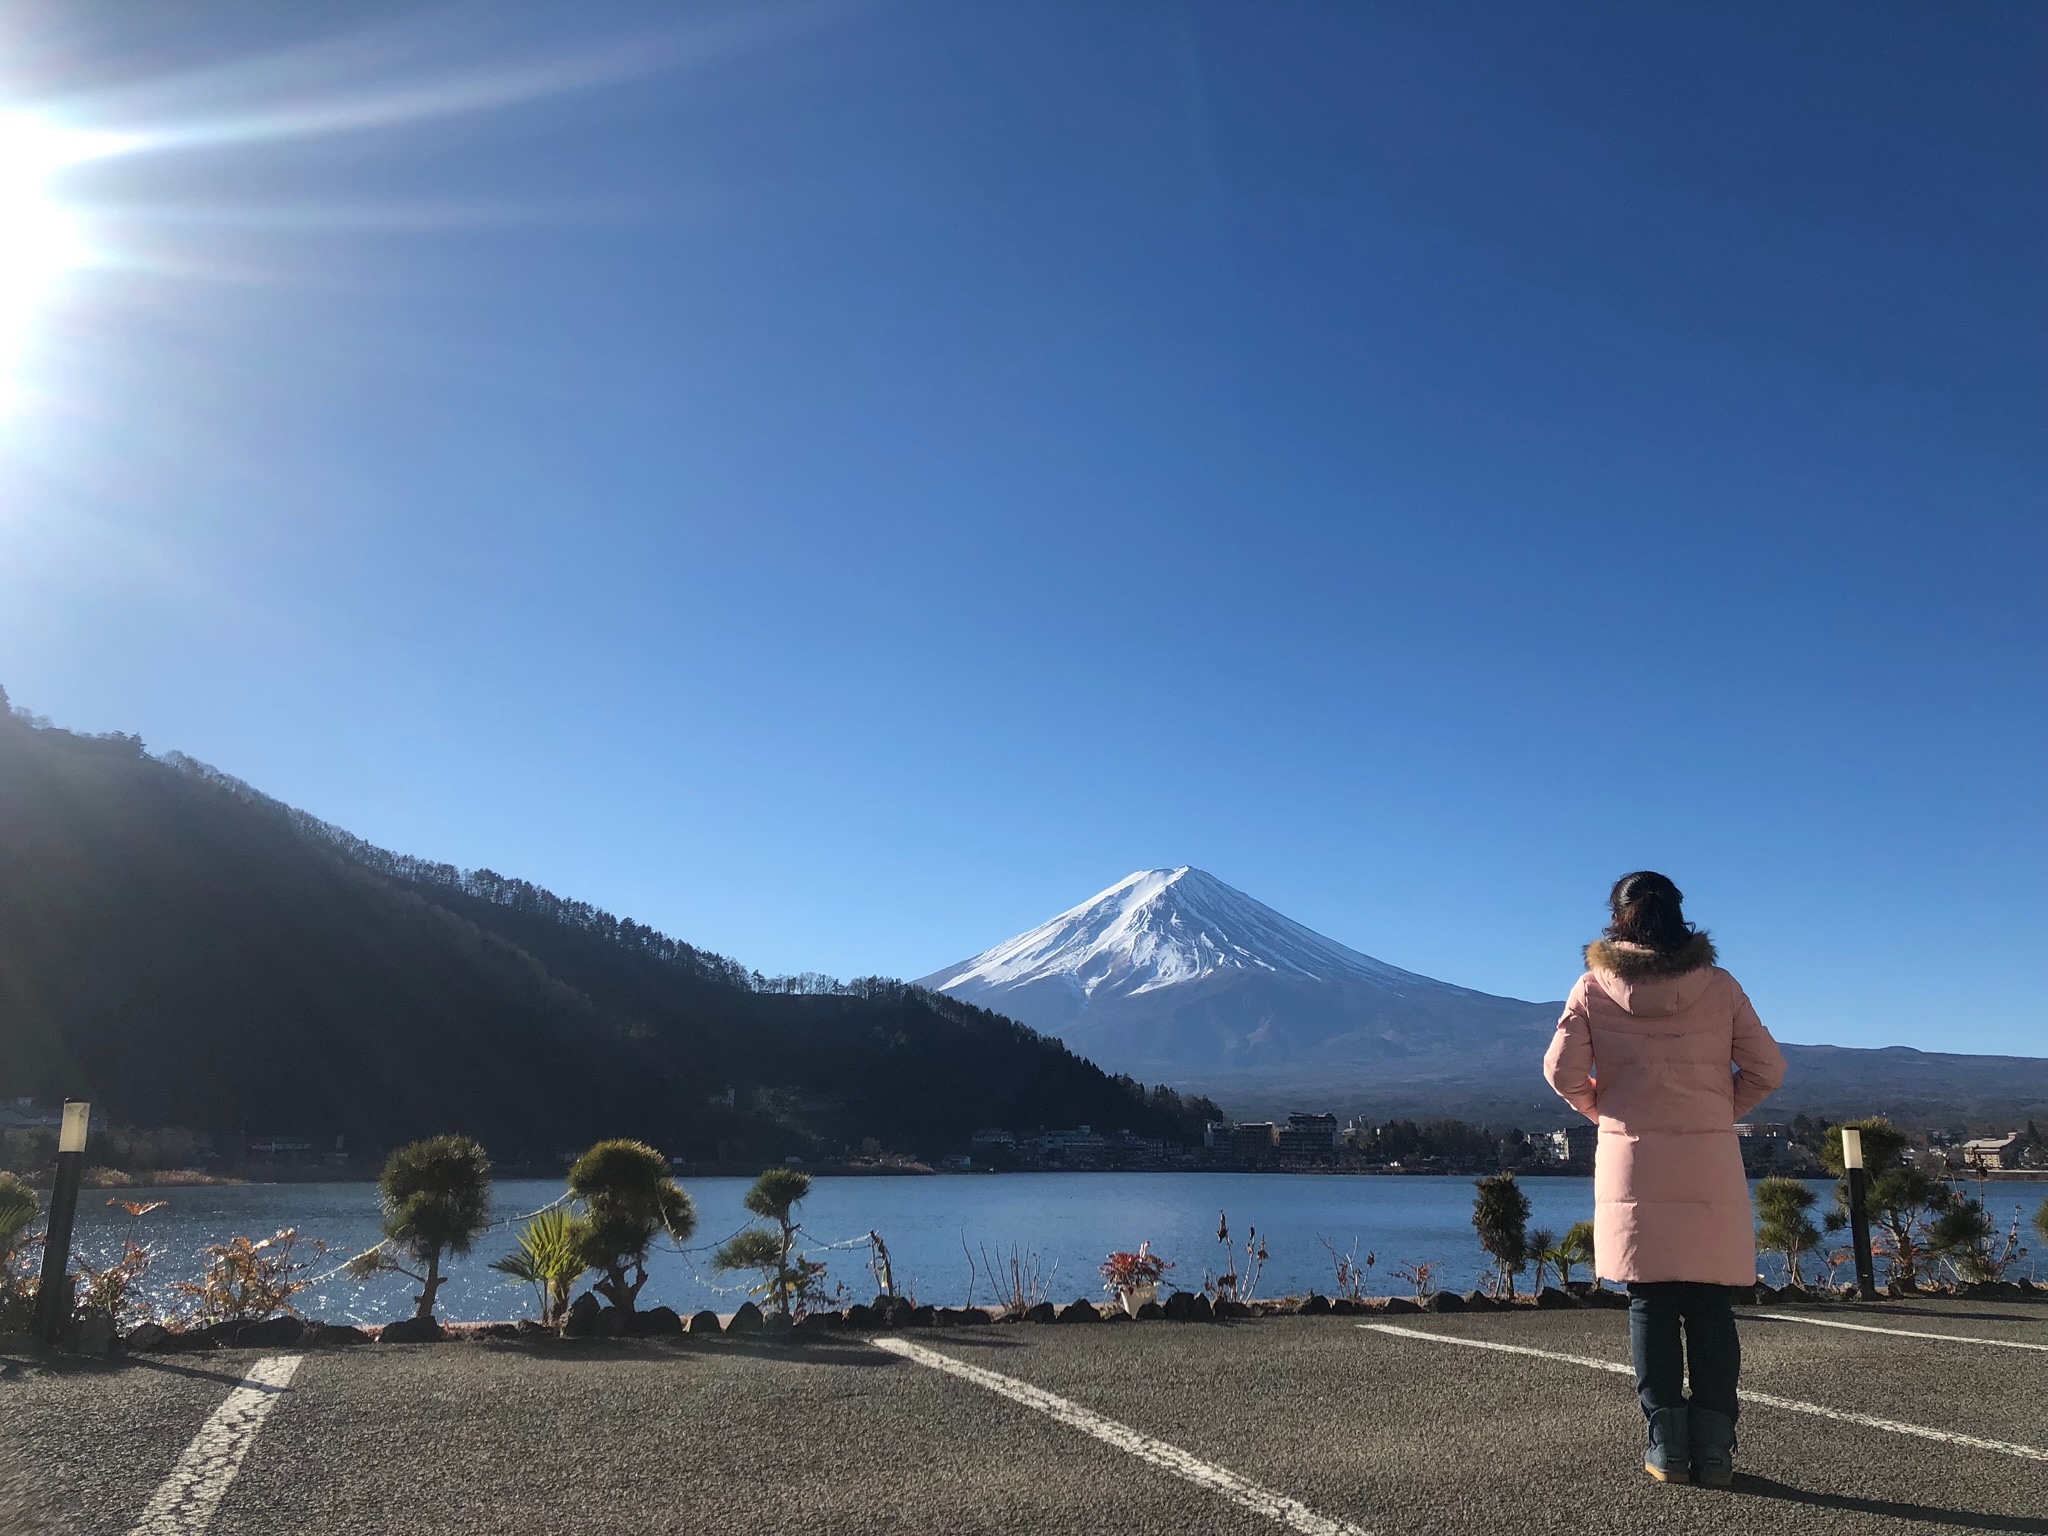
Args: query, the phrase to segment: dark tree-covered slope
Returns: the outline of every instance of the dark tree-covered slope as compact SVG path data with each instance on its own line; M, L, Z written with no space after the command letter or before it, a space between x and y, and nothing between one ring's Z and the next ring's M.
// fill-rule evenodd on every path
M89 1097L118 1123L190 1126L229 1139L286 1134L367 1151L432 1131L468 1131L505 1155L548 1154L602 1135L637 1134L688 1156L831 1153L871 1135L893 1148L931 1153L960 1145L975 1127L1092 1124L1181 1136L1189 1116L1003 1017L900 983L873 981L818 995L770 990L738 964L520 882L387 854L179 755L151 758L135 737L87 737L29 722L0 703L0 1096ZM737 1091L731 1111L707 1102L728 1085Z

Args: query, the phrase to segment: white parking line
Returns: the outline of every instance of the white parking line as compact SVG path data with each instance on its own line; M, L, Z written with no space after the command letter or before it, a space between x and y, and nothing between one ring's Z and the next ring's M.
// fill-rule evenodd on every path
M1973 1336L1963 1336L1850 1322L1795 1314L1755 1313L1757 1317L1808 1325L1907 1337L2017 1349L2048 1353L2048 1344Z
M956 1377L1034 1409L1140 1459L1202 1487L1305 1536L1371 1536L1359 1526L1318 1514L1299 1502L1180 1449L1020 1380L969 1364L929 1348L893 1336L870 1339L875 1346L903 1358Z
M131 1536L196 1536L205 1531L233 1481L262 1424L300 1364L301 1356L271 1356L258 1360L199 1431L131 1531Z
M1974 1449L2048 1463L2048 1449L1989 1439L1815 1404L1743 1388L1738 1394L1744 1402ZM1547 1359L1633 1377L1633 1367L1621 1363L1522 1346L1423 1331L1393 1325L1372 1323L1356 1325L1363 1329L1437 1343Z

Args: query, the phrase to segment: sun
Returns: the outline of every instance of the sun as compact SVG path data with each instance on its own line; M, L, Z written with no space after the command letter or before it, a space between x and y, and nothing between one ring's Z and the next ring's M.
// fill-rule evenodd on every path
M54 197L49 185L62 169L101 152L94 136L61 128L24 115L0 113L0 378L11 363L12 356L55 278L84 262L89 254L80 219Z

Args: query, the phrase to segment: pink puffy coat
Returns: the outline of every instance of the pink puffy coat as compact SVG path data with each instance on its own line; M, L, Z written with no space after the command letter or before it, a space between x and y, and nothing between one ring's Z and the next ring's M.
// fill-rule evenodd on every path
M1735 978L1715 965L1714 948L1703 933L1674 953L1604 940L1587 948L1588 971L1574 986L1545 1059L1545 1076L1557 1093L1600 1126L1595 1171L1595 1273L1616 1282L1692 1281L1736 1286L1754 1284L1756 1273L1753 1216L1734 1123L1780 1086L1785 1060Z

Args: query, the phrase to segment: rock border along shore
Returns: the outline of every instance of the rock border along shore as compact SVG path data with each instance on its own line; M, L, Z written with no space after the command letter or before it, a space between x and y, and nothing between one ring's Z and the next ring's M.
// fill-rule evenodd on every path
M802 1340L840 1333L1032 1324L1125 1325L1134 1322L1239 1322L1277 1316L1516 1312L1626 1308L1627 1294L1604 1286L1577 1284L1507 1300L1472 1292L1437 1291L1422 1297L1331 1298L1317 1293L1249 1302L1213 1301L1204 1293L1180 1291L1141 1306L1133 1319L1122 1308L1081 1298L1061 1306L1048 1301L1018 1310L918 1305L906 1298L882 1296L838 1310L810 1313L793 1323L763 1313L750 1301L729 1315L703 1309L686 1319L665 1305L622 1315L585 1292L559 1330L534 1321L446 1322L411 1317L380 1326L337 1324L284 1315L176 1331L151 1322L120 1336L103 1316L75 1322L59 1347L66 1353L94 1356L238 1349L324 1349L379 1344L427 1344L495 1341L576 1345L586 1340L726 1337L766 1342ZM1906 1297L2048 1302L2048 1282L2006 1281L1902 1292L1885 1299ZM1852 1289L1758 1286L1738 1298L1738 1306L1856 1302ZM0 1335L0 1352L33 1351L40 1344L28 1335Z

